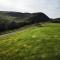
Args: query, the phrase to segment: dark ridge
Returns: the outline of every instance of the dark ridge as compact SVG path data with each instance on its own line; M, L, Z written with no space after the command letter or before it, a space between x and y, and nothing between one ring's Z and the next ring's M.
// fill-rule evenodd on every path
M14 12L4 11L0 11L0 32L8 30L12 30L15 29L26 26L27 25L29 25L37 23L50 21L50 18L48 16L41 12L35 13L28 13Z
M39 13L33 13L31 18L30 19L32 22L33 23L45 22L49 21L50 18L48 16L41 12L37 12Z

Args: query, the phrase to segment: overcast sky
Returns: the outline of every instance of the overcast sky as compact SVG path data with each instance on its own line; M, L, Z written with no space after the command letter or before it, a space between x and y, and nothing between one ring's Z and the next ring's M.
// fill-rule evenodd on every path
M49 17L54 18L60 17L60 0L0 0L0 11L12 11L25 12L42 12L48 15Z

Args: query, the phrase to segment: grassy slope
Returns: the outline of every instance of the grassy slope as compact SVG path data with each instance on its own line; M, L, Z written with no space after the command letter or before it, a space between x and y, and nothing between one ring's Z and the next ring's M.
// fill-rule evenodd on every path
M45 26L43 27L39 27L35 26L24 30L19 32L19 31L15 33L6 35L0 36L0 60L60 60L60 24L55 23L57 24L52 23L54 24L51 23L49 24L45 24Z

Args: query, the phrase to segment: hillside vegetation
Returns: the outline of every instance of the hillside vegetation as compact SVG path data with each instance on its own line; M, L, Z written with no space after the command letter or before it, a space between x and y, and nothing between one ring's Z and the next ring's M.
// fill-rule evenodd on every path
M46 23L41 25L43 26L41 27L37 26L33 26L29 28L25 29L21 31L18 31L14 33L11 33L3 35L0 36L0 60L60 60L60 24L54 23Z
M0 32L2 32L15 29L23 27L27 25L35 24L36 23L49 21L49 17L45 15L45 14L41 12L35 13L28 13L14 12L4 11L0 11Z

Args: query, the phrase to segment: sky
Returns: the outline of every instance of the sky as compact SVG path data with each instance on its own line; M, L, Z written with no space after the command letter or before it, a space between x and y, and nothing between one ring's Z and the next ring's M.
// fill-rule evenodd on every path
M59 18L60 16L60 0L0 0L0 11L10 11L23 12L32 12L30 13L38 12L42 12L49 16L51 18Z

